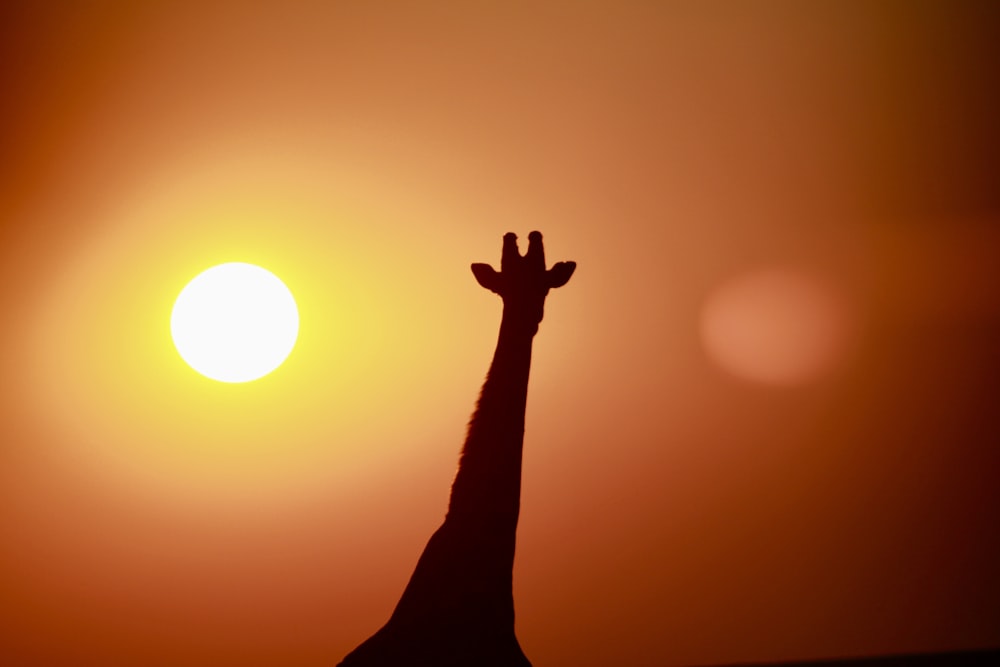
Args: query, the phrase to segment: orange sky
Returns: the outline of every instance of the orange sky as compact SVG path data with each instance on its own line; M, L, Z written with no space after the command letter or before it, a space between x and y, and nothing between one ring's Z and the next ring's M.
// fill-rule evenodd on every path
M536 347L529 401L515 591L518 637L536 665L693 664L1000 646L1000 461L996 398L1000 389L1000 189L997 185L996 10L982 4L731 2L381 3L209 2L4 3L0 13L0 362L0 659L11 665L330 665L384 623L444 509L465 426L493 350L501 303L476 285L467 264L498 261L502 233L544 231L549 259L579 262L572 283L550 296ZM179 289L200 270L225 261L257 262L278 274L297 296L302 320L300 343L284 366L260 382L237 386L211 383L182 364L169 340L169 310ZM772 294L746 298L753 276L796 275L829 299L830 310L799 304L788 315ZM802 377L762 383L747 369L789 362L804 338L827 355ZM740 323L792 319L786 342L757 348Z

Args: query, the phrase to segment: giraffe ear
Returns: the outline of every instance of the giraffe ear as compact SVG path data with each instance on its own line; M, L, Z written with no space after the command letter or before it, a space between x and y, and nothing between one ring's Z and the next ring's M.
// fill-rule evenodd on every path
M483 287L499 294L500 280L500 276L493 267L488 264L482 263L473 263L471 266L472 271L478 282Z
M574 272L576 267L576 263L572 261L567 262L559 262L553 265L551 269L547 272L548 282L549 289L563 286L567 283Z

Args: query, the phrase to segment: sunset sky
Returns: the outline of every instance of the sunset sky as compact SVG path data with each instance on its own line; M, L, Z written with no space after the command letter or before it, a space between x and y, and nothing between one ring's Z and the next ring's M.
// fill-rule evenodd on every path
M589 667L703 664L996 647L1000 644L1000 108L996 90L1000 17L994 2L559 2L40 2L0 5L0 663L19 666L268 667L332 665L386 621L428 537L443 517L467 421L493 352L502 303L475 283L469 263L498 263L502 234L543 231L548 260L579 263L571 283L550 295L535 347L528 404L521 517L514 577L518 638L534 665ZM170 342L170 311L178 293L199 271L224 262L257 263L278 275L295 295L301 320L298 343L283 367L246 385L214 382L188 368Z

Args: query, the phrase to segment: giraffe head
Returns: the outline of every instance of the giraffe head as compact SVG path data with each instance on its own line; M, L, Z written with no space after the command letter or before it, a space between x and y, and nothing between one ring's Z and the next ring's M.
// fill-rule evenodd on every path
M513 233L504 234L501 264L501 269L498 273L492 266L482 263L472 264L471 268L479 284L501 296L505 307L505 314L515 317L534 331L543 317L545 298L550 289L560 287L566 284L576 268L575 262L557 262L550 270L546 268L541 232L534 231L529 234L528 249L524 256L520 255L517 245L517 236Z

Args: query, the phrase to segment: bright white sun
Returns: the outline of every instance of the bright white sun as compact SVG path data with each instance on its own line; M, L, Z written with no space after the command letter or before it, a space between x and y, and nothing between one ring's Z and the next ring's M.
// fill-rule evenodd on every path
M298 310L291 292L277 276L258 266L245 263L226 263L209 268L192 279L179 294L174 305L171 318L171 332L174 343L180 355L192 368L208 378L229 383L247 382L263 377L281 365L290 353L297 339L299 324Z

